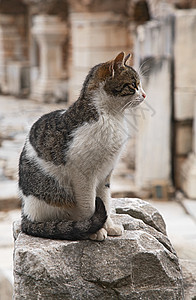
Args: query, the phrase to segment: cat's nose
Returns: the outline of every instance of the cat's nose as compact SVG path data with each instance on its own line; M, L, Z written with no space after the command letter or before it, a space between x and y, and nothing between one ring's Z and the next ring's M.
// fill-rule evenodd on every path
M145 92L142 92L142 95L145 100L146 96Z

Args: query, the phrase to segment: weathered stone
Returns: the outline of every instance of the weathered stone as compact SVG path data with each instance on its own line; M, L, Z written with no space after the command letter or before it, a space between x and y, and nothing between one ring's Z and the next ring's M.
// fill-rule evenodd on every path
M195 92L193 87L191 88L176 88L175 91L174 103L175 107L174 115L176 120L180 121L193 119L194 113L194 106Z
M164 221L157 209L152 206L147 202L140 199L122 198L120 199L113 199L112 206L113 212L115 211L119 214L127 214L133 217L134 218L142 220L144 223L150 226L163 233L164 234L166 234L166 226Z
M181 185L183 190L189 198L196 199L196 183L195 185L196 179L196 100L195 98L194 107L194 113L193 132L193 145L192 150L193 152L189 154L188 158L182 166L181 173L181 179L182 185Z
M196 298L196 261L194 260L190 260L180 259L180 264L182 267L183 276L184 280L185 298L185 300L191 300L189 299L195 300Z
M189 121L186 125L186 122L185 124L177 123L176 126L176 146L175 144L176 150L176 154L179 155L186 155L191 152L192 148L192 125Z
M176 10L175 15L175 41L174 46L175 68L175 87L180 88L184 88L184 91L190 92L194 91L195 86L196 82L195 72L194 71L196 67L196 58L195 54L196 50L196 45L193 41L195 37L196 31L196 9L191 9L189 10Z
M196 183L195 185L196 179L196 155L193 153L191 153L188 157L184 164L182 165L181 174L181 183L183 191L184 191L188 198L195 199L196 199Z
M175 186L177 189L181 189L182 185L182 181L181 174L182 167L184 164L186 160L186 156L182 155L184 156L178 155L175 159L175 170L174 168L175 174Z
M15 277L15 300L20 299L38 299L38 294L40 299L111 299L164 299L171 300L176 299L183 300L183 295L182 276L177 257L166 235L160 231L165 231L161 215L155 229L154 223L156 223L154 216L159 213L148 204L138 199L121 199L113 201L113 212L116 206L123 205L122 212L125 214L114 215L115 221L122 223L125 229L123 236L119 237L110 237L105 241L101 243L93 242L89 240L85 241L57 241L32 237L26 235L22 233L15 233L14 273ZM130 209L129 213L140 209L142 213L138 213L135 218L124 213ZM17 223L14 230L18 232L19 227L19 223ZM129 208L133 206L133 211Z
M17 239L19 234L20 234L21 230L21 222L22 221L18 220L14 222L13 225L13 237L15 241Z

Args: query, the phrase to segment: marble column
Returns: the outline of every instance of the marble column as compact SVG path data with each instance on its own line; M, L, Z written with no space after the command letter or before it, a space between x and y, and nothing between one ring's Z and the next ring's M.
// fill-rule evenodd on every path
M7 71L8 63L11 61L21 58L22 53L21 52L22 50L21 45L21 41L17 28L15 24L15 17L11 15L1 14L0 15L0 91L4 93L8 93L8 84Z
M117 55L120 51L130 52L132 47L130 40L132 40L128 32L127 20L121 16L110 12L103 12L97 13L93 12L77 13L75 12L70 15L72 43L72 60L70 72L69 98L70 102L75 101L78 96L84 80L89 71L90 68L97 64L110 60Z
M48 102L55 101L55 90L61 85L63 80L65 77L65 73L63 69L63 54L62 45L66 38L67 28L64 22L62 22L58 16L44 15L39 15L34 17L32 31L32 33L38 44L40 57L40 62L38 79L32 84L31 98L39 101Z

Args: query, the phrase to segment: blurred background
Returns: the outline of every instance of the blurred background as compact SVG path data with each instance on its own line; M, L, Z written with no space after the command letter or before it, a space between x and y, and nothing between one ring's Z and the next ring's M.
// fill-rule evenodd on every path
M129 129L127 139L127 147L114 173L111 188L113 197L138 197L148 201L160 211L166 222L169 237L183 264L184 271L193 279L190 285L190 297L196 296L196 122L196 0L44 0L0 0L0 299L4 300L11 299L13 283L12 264L13 241L12 236L12 222L20 217L20 204L17 194L18 159L28 131L35 120L43 114L56 109L67 107L77 99L84 79L90 68L96 64L112 59L121 51L132 54L131 63L140 74L147 97L144 103L133 110L127 110L126 117Z

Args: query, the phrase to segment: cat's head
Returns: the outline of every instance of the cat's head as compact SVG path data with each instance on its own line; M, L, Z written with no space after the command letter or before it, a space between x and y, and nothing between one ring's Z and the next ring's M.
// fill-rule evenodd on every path
M98 105L107 106L111 108L123 111L130 106L132 108L138 105L145 99L146 95L142 88L140 78L137 72L133 68L128 65L128 61L130 57L130 54L126 56L123 51L117 55L115 59L98 65L91 69L85 81L83 90L84 92L85 87L88 93L94 95Z

